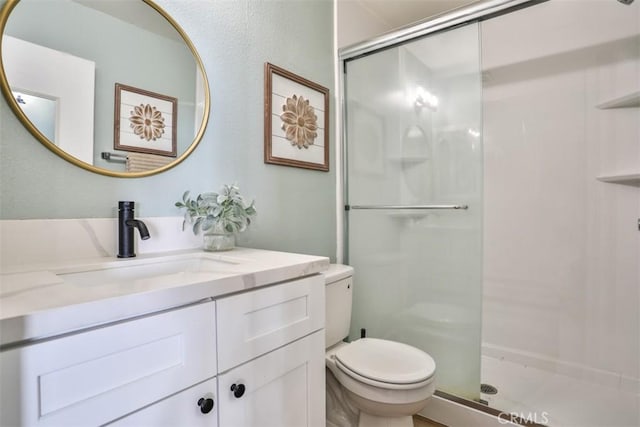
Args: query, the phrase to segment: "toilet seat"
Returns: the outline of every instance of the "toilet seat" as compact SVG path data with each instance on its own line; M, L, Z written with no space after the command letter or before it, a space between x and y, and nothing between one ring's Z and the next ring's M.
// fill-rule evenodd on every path
M340 348L335 354L336 366L347 375L366 384L386 389L413 389L422 387L432 381L435 371L435 362L428 354L414 347L400 343L386 340L371 338L363 338Z

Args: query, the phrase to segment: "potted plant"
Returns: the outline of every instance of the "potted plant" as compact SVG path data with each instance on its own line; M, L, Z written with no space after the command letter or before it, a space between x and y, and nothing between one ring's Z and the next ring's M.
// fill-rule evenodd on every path
M183 231L187 224L192 224L193 233L197 235L203 231L203 249L209 251L231 250L235 245L235 234L244 231L251 222L251 218L257 214L253 201L248 205L240 194L238 185L223 185L219 193L209 192L200 194L194 199L190 198L190 192L186 191L183 195L182 200L175 203L176 208L185 209L183 225Z

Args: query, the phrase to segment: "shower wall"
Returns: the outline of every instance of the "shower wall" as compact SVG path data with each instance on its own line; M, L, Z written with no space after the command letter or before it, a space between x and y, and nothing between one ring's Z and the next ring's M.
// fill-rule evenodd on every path
M640 1L626 7L615 1L552 1L482 22L483 97L485 168L483 319L483 354L514 361L640 392L640 230L640 187L637 179L629 185L601 182L595 177L618 174L640 174L640 35ZM612 99L636 93L636 108L601 109L596 106Z

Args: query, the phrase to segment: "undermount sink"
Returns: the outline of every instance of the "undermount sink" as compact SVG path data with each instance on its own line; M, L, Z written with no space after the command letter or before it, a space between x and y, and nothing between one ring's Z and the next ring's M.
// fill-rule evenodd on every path
M85 286L97 286L109 284L129 283L152 280L157 281L165 281L205 279L219 278L240 273L242 260L233 258L203 254L193 254L173 257L163 257L122 261L81 269L84 271L69 271L55 273L58 277L67 283Z

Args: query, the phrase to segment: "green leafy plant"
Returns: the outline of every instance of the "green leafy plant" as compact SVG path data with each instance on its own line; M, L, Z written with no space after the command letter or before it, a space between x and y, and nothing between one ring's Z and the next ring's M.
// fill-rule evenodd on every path
M200 194L194 199L190 198L190 191L183 193L182 201L175 202L175 206L185 210L183 225L183 231L187 224L192 224L193 233L198 235L200 231L212 231L218 233L235 233L244 231L251 224L251 218L257 214L254 201L247 206L244 199L239 192L239 187L235 184L223 186L219 193L209 192Z

